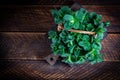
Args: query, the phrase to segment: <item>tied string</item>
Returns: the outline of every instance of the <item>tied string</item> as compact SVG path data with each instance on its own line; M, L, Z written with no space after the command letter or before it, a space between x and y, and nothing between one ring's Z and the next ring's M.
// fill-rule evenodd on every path
M74 32L84 34L95 35L95 32L88 31L78 30L71 29L67 31ZM63 30L65 28L61 25L63 24L58 24L57 29L59 31Z

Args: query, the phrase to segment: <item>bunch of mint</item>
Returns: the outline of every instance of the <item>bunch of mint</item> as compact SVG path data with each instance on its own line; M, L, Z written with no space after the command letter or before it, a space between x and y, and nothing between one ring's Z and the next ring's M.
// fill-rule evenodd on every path
M106 22L102 22L102 15L98 14L94 12L89 12L85 9L84 8L80 8L80 9L76 11L70 10L72 9L67 6L64 6L59 9L60 10L55 9L51 10L51 13L54 18L55 23L58 24L62 24L64 27L64 29L60 31L58 31L52 30L48 32L49 38L50 39L52 40L51 48L53 52L55 55L57 54L63 58L62 62L64 62L70 64L81 64L86 62L90 62L91 64L98 63L103 61L103 54L100 53L101 47L102 47L101 42L104 36L104 32L106 32L106 28L103 27L108 26L109 26L110 23L108 21ZM94 35L84 34L67 31L71 29L80 30L95 32L96 34Z

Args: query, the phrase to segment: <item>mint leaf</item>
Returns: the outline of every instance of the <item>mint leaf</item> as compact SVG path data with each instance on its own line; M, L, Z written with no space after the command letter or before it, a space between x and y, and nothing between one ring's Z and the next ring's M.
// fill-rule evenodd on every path
M76 40L78 42L82 39L82 35L80 34L78 34Z
M105 24L106 27L110 26L110 22L108 21L106 21Z
M102 19L102 15L97 14L96 16L96 20L99 21L103 20Z
M70 53L73 53L75 46L76 45L72 46L68 49L70 49Z
M80 50L83 50L79 47L75 47L74 50L74 55L77 57L79 57L80 53Z
M66 21L70 21L74 20L74 17L71 15L67 14L62 18Z
M92 24L90 22L88 25L87 23L87 27L86 30L89 31L93 31L94 29Z
M92 46L92 48L97 50L101 50L101 44L97 43L93 43Z
M60 10L65 14L70 14L72 12L70 8L67 6L63 6L63 8L62 6Z
M64 23L64 29L67 30L71 29L72 28L72 24L68 23L70 22L65 22L67 23Z
M82 23L85 18L85 17L87 13L87 11L85 9L81 8L81 9L75 12L75 17Z
M89 18L92 19L94 19L95 15L96 17L96 12L90 12L89 14Z
M85 41L89 41L90 39L91 38L87 35L83 35L82 40Z
M48 32L49 38L50 39L51 39L55 37L57 37L57 32L55 31L50 31Z
M79 29L79 22L77 20L73 25L74 30L75 29Z
M90 48L90 43L87 41L81 41L80 43L79 41L79 46L81 46L85 49L83 50L89 50Z
M85 62L86 61L84 57L82 55L80 58L79 56L79 60L75 63L80 64L81 64Z
M81 23L79 25L79 29L81 30L85 30L85 25Z
M57 18L54 18L55 23L59 24L62 23L61 19Z
M57 17L58 15L58 10L54 9L50 10L50 11L52 15L52 16Z
M104 35L103 33L98 33L97 36L98 37L96 38L103 39Z

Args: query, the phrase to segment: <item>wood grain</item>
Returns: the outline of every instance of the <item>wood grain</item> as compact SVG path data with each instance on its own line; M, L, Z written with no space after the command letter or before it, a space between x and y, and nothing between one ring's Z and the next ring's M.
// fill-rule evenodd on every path
M97 5L106 5L104 4L109 5L119 5L120 4L119 0L74 0L74 1L79 3L82 4Z
M104 4L109 5L113 4L111 5L119 5L120 1L119 3L119 0L31 0L27 1L23 0L16 0L18 1L12 0L0 0L0 4L4 5L2 4L6 5L7 4L16 5L14 4L20 5L29 5L27 4L31 5L35 4L33 5L46 5L53 4L51 5L58 4L67 4L65 5L75 2L77 2L81 4L85 4L94 5L92 4L97 5L103 5Z
M50 46L48 41L47 38L46 38L44 33L18 33L20 32L16 33L8 33L10 32L1 34L0 44L1 48L0 47L1 51L1 56L0 56L1 58L14 59L29 59L29 60L33 59L35 60L44 59L44 57L45 57L52 52L50 52Z
M120 27L120 11L119 0L30 0L26 2L25 1L25 0L10 1L6 0L0 0L0 79L3 80L44 80L48 79L55 80L53 79L60 80L72 80L76 79L81 80L120 80ZM103 21L107 20L111 22L111 24L107 32L108 33L104 40L102 42L102 48L101 53L104 54L104 62L93 65L87 63L71 67L66 64L62 63L58 59L56 65L52 66L47 63L44 58L53 52L51 51L50 46L50 42L47 38L47 33L54 25L53 17L51 15L49 11L52 9L59 9L61 6L66 5L70 7L72 6L73 2L77 2L81 5L74 8L78 8L81 6L89 11L93 11L103 15Z
M44 61L14 61L2 60L4 61L0 61L0 78L7 80L10 79L20 79L25 80L25 79L29 80L33 79L31 80L42 79L69 79L69 80L73 79L77 79L94 80L118 80L120 79L119 74L120 76L120 62L103 62L98 64L92 65L88 63L87 63L80 65L76 65L73 67L71 67L67 65L60 62L57 62L54 66L50 66L49 64Z
M7 0L0 0L0 4L5 5L9 5L7 4L12 5L34 5L32 4L37 5L50 5L48 4L54 5L58 4L61 5L66 5L64 4L68 5L74 2L72 1L74 0L31 0L27 1L23 0L19 0L15 1L16 0L9 0L11 1Z
M29 6L30 5L26 6L0 6L0 12L1 10L0 17L0 30L1 32L8 31L21 31L28 32L26 31L33 32L37 32L35 31L40 32L38 31L42 32L46 32L51 29L54 23L53 17L51 16L50 11L52 9L57 9L62 5L33 5ZM120 6L118 5L113 6L109 5L84 5L81 7L85 8L89 11L94 11L98 13L103 15L103 21L110 21L111 25L109 29L108 27L108 32L120 32L120 23L119 25L120 21L120 16L119 12L120 10Z
M18 60L16 59L25 60L44 60L44 56L45 57L50 54L52 53L50 47L50 41L48 41L46 33L34 33L24 32L26 33L18 32L3 32L5 33L1 33L0 38L1 38L0 41L0 47L1 51L0 58L3 59L13 59L11 60L15 59ZM104 60L107 61L119 61L120 59L120 53L119 55L120 49L120 34L108 34L102 42L103 47L102 48L101 53L105 54L104 55Z

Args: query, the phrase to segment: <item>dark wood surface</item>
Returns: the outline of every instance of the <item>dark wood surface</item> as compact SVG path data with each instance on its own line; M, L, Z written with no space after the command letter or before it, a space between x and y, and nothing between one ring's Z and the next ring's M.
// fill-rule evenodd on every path
M120 28L120 6L118 0L105 0L107 1L100 0L102 1L96 0L85 0L87 1L79 0L73 0L68 1L66 0L60 1L62 0L56 0L51 2L51 0L44 0L36 1L38 0L32 1L33 0L30 1L34 3L27 2L29 3L24 3L27 5L11 5L7 3L3 5L0 5L0 58L0 80L31 80L52 79L67 79L71 80L72 79L76 79L81 80L79 79L90 80L120 80ZM103 15L103 21L109 20L111 23L110 27L107 30L107 35L102 42L102 48L101 53L104 54L104 62L93 65L87 63L80 65L76 65L72 67L71 67L66 64L62 63L58 60L56 64L53 66L49 65L45 60L46 56L52 53L50 49L50 42L47 38L47 33L52 27L54 23L53 18L50 14L49 10L57 8L57 9L61 6L65 5L72 6L73 2L74 2L76 1L89 11L94 11Z
M58 8L62 5L23 5L25 6L16 5L2 6L4 5L0 6L1 13L0 18L0 31L6 31L4 32L9 31L24 31L37 32L35 31L40 32L46 32L51 29L52 25L54 24L53 19L50 13L51 8L52 9ZM109 20L111 23L111 25L109 29L108 27L108 32L120 32L120 28L119 30L120 24L119 25L120 21L120 6L118 5L113 5L115 6L111 5L83 5L81 6L89 11L94 11L98 13L103 15L103 21L105 21Z

